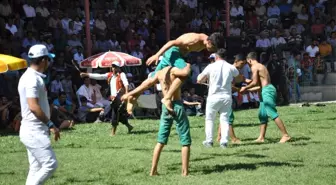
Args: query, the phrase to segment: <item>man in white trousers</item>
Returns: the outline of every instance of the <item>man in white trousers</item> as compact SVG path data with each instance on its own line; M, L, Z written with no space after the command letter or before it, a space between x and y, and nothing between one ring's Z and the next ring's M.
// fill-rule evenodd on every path
M60 139L59 131L50 119L50 112L47 93L43 78L47 77L43 73L48 67L48 63L51 58L54 58L55 55L48 52L47 48L43 45L35 45L30 48L28 54L31 65L21 77L19 83L18 88L20 99L22 118L20 132L20 140L26 147L28 155L29 167L29 173L26 181L26 185L42 185L53 173L57 167L57 162L55 154L51 146L50 137L50 131L54 133L55 142Z
M231 85L233 78L239 76L239 71L232 65L226 62L224 59L226 55L226 50L222 48L215 53L215 61L207 66L197 78L197 83L204 83L208 80L209 87L207 100L206 105L206 124L205 126L206 140L202 142L205 147L213 147L213 142L214 122L218 111L220 114L220 118L221 130L222 136L220 140L220 146L223 148L227 148L229 128L229 115L231 110L232 102L232 87Z

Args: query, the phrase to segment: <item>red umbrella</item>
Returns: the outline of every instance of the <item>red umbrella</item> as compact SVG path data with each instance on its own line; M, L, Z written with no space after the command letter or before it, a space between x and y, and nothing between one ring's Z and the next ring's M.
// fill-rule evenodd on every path
M104 68L108 68L112 67L112 63L115 62L119 62L120 64L120 66L140 66L142 63L141 59L135 57L125 53L119 52L110 51L108 52L104 52L90 57L80 62L80 67L83 68L97 68L99 67Z

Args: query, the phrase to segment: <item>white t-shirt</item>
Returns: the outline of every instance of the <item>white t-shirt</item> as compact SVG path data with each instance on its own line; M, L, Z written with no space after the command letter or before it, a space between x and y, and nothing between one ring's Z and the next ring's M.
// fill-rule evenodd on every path
M202 72L199 76L206 76L208 80L209 84L208 98L209 97L224 97L231 96L232 92L232 84L233 78L239 75L239 71L232 65L228 63L224 60L218 60L213 63L208 65Z
M315 57L317 52L319 52L319 47L317 46L313 47L310 45L306 48L306 52L308 52L310 57Z
M6 29L10 31L13 35L18 31L16 25L12 24L14 25L9 26L9 24L6 24Z
M22 118L21 125L24 129L39 130L48 130L47 125L37 118L30 110L27 102L27 98L38 98L38 102L42 110L47 117L50 118L50 109L48 99L47 89L46 88L43 79L47 76L34 70L29 67L24 74L20 77L18 88L20 99L21 112Z

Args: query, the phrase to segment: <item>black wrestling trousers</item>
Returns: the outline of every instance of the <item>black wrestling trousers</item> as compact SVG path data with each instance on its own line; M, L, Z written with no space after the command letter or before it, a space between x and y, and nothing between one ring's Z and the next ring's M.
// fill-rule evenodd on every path
M119 123L120 122L125 125L129 125L128 120L128 114L126 110L126 103L121 106L121 102L122 103L119 97L116 97L112 103L111 104L111 122L112 126L117 126Z

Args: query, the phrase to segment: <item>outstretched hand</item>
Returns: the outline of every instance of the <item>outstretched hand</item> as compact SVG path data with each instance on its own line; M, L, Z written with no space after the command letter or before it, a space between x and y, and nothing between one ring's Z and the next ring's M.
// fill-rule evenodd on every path
M80 77L83 78L90 76L87 74L89 73L80 73Z
M146 63L148 66L154 63L156 64L154 65L157 65L159 60L159 56L155 55L151 56L151 57L147 59Z

